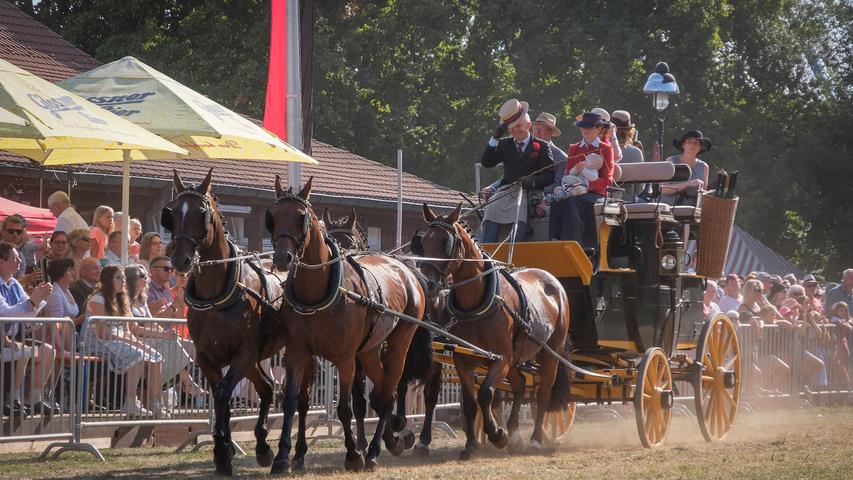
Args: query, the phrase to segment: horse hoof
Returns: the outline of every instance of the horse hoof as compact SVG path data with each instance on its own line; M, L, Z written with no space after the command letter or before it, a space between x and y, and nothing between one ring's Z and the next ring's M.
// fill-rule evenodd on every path
M408 429L405 429L400 432L399 436L403 439L404 443L404 448L407 450L412 448L416 441L415 433Z
M370 458L372 459L368 459L365 465L365 471L372 472L376 471L377 470L379 466L378 461L376 458Z
M350 459L348 454L345 460L345 470L349 472L358 472L365 468L365 463L364 459L360 453L356 453L356 458Z
M430 451L428 446L421 443L417 443L414 448L413 454L418 457L426 458L430 456Z
M291 470L294 472L304 472L305 470L305 462L304 457L300 458L294 458L292 464Z
M391 421L391 425L392 431L396 433L402 431L406 426L407 421L404 416L397 415L393 415Z
M233 467L231 466L224 466L222 467L217 467L215 471L216 476L223 477L232 477L233 475Z
M529 443L527 447L529 451L536 452L541 452L542 447L540 442L532 439Z
M466 449L460 452L459 459L461 461L466 461L470 460L472 456L472 452Z
M268 467L273 464L274 455L272 449L267 445L266 448L261 450L256 449L256 460L259 466L264 467Z
M271 475L285 475L289 474L291 469L289 460L284 459L286 460L274 461L272 465L270 472Z
M386 447L391 455L396 456L400 456L405 449L405 443L403 439L396 437L394 439L386 443Z
M503 428L498 428L493 435L489 435L489 439L495 448L502 449L507 445L508 441L508 436Z
M368 443L366 439L364 438L358 438L356 444L356 449L360 451L366 451L368 447Z

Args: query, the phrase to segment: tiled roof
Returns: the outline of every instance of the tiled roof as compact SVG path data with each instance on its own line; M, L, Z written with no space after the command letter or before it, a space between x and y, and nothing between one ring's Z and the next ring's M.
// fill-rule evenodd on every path
M0 57L45 79L56 82L100 65L98 61L62 38L9 2L0 0ZM314 192L332 195L385 200L396 200L397 179L395 169L317 140L312 141L312 155L321 165L304 165L302 171L303 180L314 175ZM273 189L276 172L286 178L287 164L281 162L220 160L211 161L185 160L181 161L153 161L133 162L130 175L170 180L173 168L178 168L181 174L192 180L200 179L211 166L215 167L214 184L241 187ZM405 201L448 205L458 203L458 195L455 191L404 172L403 187ZM121 175L121 165L102 163L77 168L92 173ZM8 164L27 165L30 161L0 151L0 160Z
M47 80L54 82L67 78L100 65L98 61L22 11L12 3L7 1L0 1L0 57Z

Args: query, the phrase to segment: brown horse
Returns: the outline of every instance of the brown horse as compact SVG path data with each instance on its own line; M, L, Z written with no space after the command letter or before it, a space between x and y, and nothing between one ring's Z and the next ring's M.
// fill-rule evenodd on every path
M364 255L354 262L340 254L336 244L325 237L309 201L312 179L308 181L298 194L283 190L278 175L276 181L276 201L266 214L266 227L271 232L275 248L274 263L279 270L289 272L284 296L281 327L287 339L286 370L283 431L279 443L280 449L273 462L272 474L290 471L291 428L305 367L314 354L335 363L339 373L340 395L337 412L343 427L346 451L346 470L373 469L377 467L381 439L392 454L400 454L405 443L393 433L392 425L400 423L392 414L396 389L416 325L399 321L342 294L341 288L419 319L423 317L426 297L416 275L402 263L382 255ZM377 428L364 458L358 450L351 426L352 417L351 394L357 361L374 384L370 403L379 416ZM304 438L299 437L294 463L303 461Z
M211 191L211 170L198 188L186 188L176 170L174 176L175 199L162 211L161 222L166 229L172 232L174 249L170 259L178 272L192 272L185 292L188 306L187 325L196 350L196 362L213 388L215 417L214 438L214 458L217 474L231 475L234 450L231 441L229 404L234 387L245 377L253 383L261 400L259 417L255 428L257 463L263 467L272 464L272 451L266 440L268 432L266 425L268 410L273 398L274 382L260 365L261 360L271 357L284 347L284 337L280 329L272 328L276 318L274 309L264 308L264 303L281 297L281 280L271 274L263 274L261 269L247 261L224 263L199 267L199 261L228 259L237 255L236 247L228 239L215 198ZM222 369L227 366L229 370L223 378ZM264 310L273 310L269 315L264 315Z
M532 337L545 341L550 348L567 356L569 351L569 306L566 293L556 278L546 271L538 269L523 269L510 274L494 266L459 222L461 204L451 213L439 217L424 203L424 219L428 222L412 245L412 252L425 257L420 263L422 272L434 283L439 283L450 277L453 283L445 306L454 318L450 332L482 348L501 355L502 359L491 362L477 393L474 377L475 368L483 363L483 359L455 354L454 359L462 390L462 403L467 441L461 459L469 459L478 446L474 425L478 404L484 420L483 429L489 440L498 448L506 446L510 437L518 441L518 416L525 389L524 378L516 367L522 363L535 359L539 364L536 415L529 448L541 448L543 419L546 411L555 411L566 405L569 397L568 370L554 357L537 344ZM491 412L496 386L506 378L510 382L515 399L507 426L511 436L498 426Z

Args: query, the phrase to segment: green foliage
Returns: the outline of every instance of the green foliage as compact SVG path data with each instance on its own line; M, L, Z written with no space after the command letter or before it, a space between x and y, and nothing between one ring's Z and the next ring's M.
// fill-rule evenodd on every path
M676 154L669 140L688 128L699 128L714 141L714 149L702 156L713 167L741 171L739 223L761 240L812 269L825 268L830 277L853 263L853 194L853 137L846 131L853 122L853 3L842 0L662 0L555 2L540 0L385 0L315 0L315 137L379 161L393 164L396 148L403 148L406 170L462 190L473 190L473 167L495 125L498 106L513 95L529 101L534 115L544 110L556 114L564 134L556 142L564 148L578 137L570 123L574 116L595 106L631 111L649 155L655 136L654 114L640 88L657 60L667 60L682 89L667 112L665 154ZM240 112L262 116L269 34L269 1L256 0L44 0L37 2L18 0L22 8L33 10L37 18L103 62L131 54Z

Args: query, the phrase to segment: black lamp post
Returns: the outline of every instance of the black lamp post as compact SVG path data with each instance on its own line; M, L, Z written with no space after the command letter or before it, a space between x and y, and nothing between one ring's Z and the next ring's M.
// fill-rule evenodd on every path
M663 150L663 133L664 121L666 114L666 110L669 105L669 95L679 93L679 89L674 76L670 73L668 64L664 62L659 62L655 68L655 72L649 75L642 92L650 95L656 112L657 122L657 138L659 159L664 161Z

